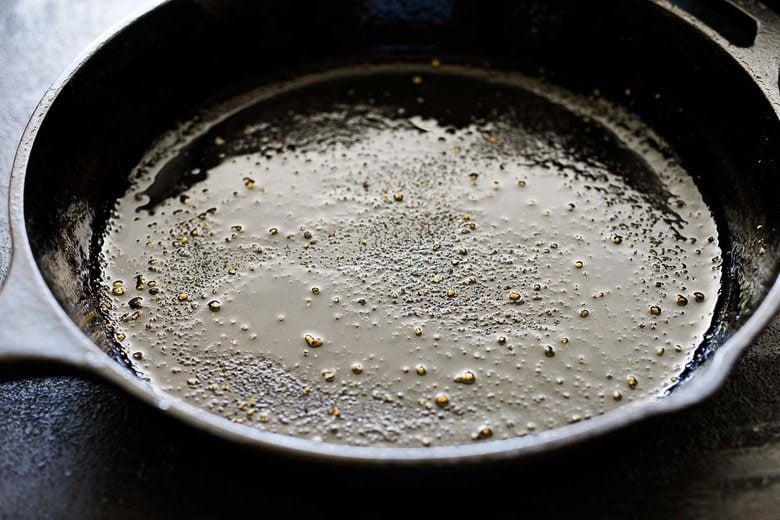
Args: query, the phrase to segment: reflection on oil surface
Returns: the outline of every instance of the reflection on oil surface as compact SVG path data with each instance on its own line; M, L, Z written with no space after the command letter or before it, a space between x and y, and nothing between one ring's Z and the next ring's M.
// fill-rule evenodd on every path
M118 204L103 243L105 298L117 336L144 375L162 389L230 420L289 435L357 445L447 445L518 436L579 421L638 400L656 398L673 384L711 323L720 279L720 252L714 220L693 183L647 128L599 100L577 98L539 82L437 64L433 67L397 66L340 70L257 91L238 101L229 115L186 124L163 139L138 168L132 188Z

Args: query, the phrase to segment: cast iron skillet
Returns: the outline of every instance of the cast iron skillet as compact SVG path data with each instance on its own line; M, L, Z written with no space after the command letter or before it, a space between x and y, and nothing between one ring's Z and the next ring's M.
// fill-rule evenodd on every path
M0 360L62 363L96 374L143 400L188 423L238 443L310 457L367 462L431 462L482 461L537 453L591 438L639 420L692 405L712 394L723 382L731 366L780 306L780 247L777 176L780 169L780 96L777 83L780 58L780 16L757 6L750 15L727 2L626 0L579 2L545 0L468 2L455 0L321 2L312 0L242 2L237 0L171 0L157 4L103 37L50 89L34 113L19 146L12 172L10 203L13 250L10 269L0 297ZM283 436L229 422L155 389L132 373L101 327L83 320L98 291L94 258L100 229L114 201L127 189L127 176L154 138L215 93L276 78L298 66L360 60L430 60L431 55L464 57L481 65L524 72L587 95L595 89L642 118L671 144L715 211L724 252L724 283L713 328L677 388L658 400L624 407L586 421L525 437L451 447L381 448L342 446Z

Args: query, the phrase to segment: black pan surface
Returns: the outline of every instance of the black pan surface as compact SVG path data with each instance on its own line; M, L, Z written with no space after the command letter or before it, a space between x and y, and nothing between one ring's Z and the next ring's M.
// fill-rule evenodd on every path
M277 74L294 65L358 50L382 54L437 50L474 54L498 69L517 70L543 76L574 91L588 92L595 88L605 96L627 106L657 129L672 144L719 216L723 234L729 238L728 275L721 300L719 319L691 372L696 372L682 392L669 398L669 409L691 403L710 393L736 355L774 311L778 294L768 293L777 275L778 236L773 173L778 161L777 89L754 77L763 73L759 52L777 50L771 31L760 32L751 52L739 50L744 40L729 44L652 2L596 3L587 7L562 4L496 4L491 10L458 4L422 4L413 8L378 3L325 9L317 4L253 7L191 2L167 2L100 48L38 111L47 116L40 128L33 122L18 158L12 207L16 249L11 277L3 301L19 301L24 276L34 280L34 291L44 291L28 255L34 254L54 295L77 321L90 289L92 230L125 186L116 180L116 171L128 171L154 136L166 129L167 124L228 85L248 84ZM84 366L84 356L71 353L55 356L56 347L43 345L38 353ZM44 316L50 301L17 305L14 312ZM115 374L100 358L90 354L85 362L104 374ZM157 404L184 418L191 412L156 396ZM59 316L48 333L74 328ZM127 379L108 375L139 394L145 393ZM605 430L653 412L644 412L620 419ZM533 450L527 446L501 450L501 454ZM599 425L580 432L583 438L599 432ZM352 457L329 450L320 454ZM664 92L661 109L655 95ZM440 453L441 458L458 457L453 453ZM23 347L14 356L27 357ZM241 440L242 431L228 434ZM305 447L284 445L294 451ZM92 337L100 343L99 330Z

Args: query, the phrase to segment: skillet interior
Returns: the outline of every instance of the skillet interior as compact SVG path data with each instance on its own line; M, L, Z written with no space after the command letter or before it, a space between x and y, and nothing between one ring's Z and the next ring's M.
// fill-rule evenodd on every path
M25 195L26 216L33 250L55 295L75 320L81 323L95 301L97 237L113 203L127 188L126 175L155 138L203 101L226 88L276 79L310 63L340 62L339 56L362 55L375 62L405 56L462 56L475 63L544 77L573 91L587 94L598 88L601 94L639 115L672 145L718 215L727 270L719 317L711 338L698 354L700 363L747 319L777 275L777 211L772 202L773 173L780 160L776 146L780 130L775 112L749 77L720 48L680 20L650 2L597 2L587 6L558 2L499 3L479 9L455 2L419 3L414 9L401 2L372 2L323 6L316 2L270 2L250 7L237 2L203 2L169 2L108 44L69 82L51 109L36 140L28 171ZM93 339L121 361L99 323L93 321Z

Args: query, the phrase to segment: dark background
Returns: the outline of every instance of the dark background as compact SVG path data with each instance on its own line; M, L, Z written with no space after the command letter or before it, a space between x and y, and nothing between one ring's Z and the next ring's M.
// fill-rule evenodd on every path
M421 516L447 506L458 516L500 517L499 509L519 517L680 518L780 518L780 318L770 328L741 359L726 385L715 397L694 409L639 424L585 445L519 463L437 470L368 470L301 463L239 448L186 427L104 384L73 375L36 374L24 368L0 370L0 518L223 518L240 509L262 517L275 505L292 515L305 511L320 516ZM7 183L13 152L28 117L47 87L92 39L140 5L140 0L0 0L0 280L4 275L10 248L7 229Z

